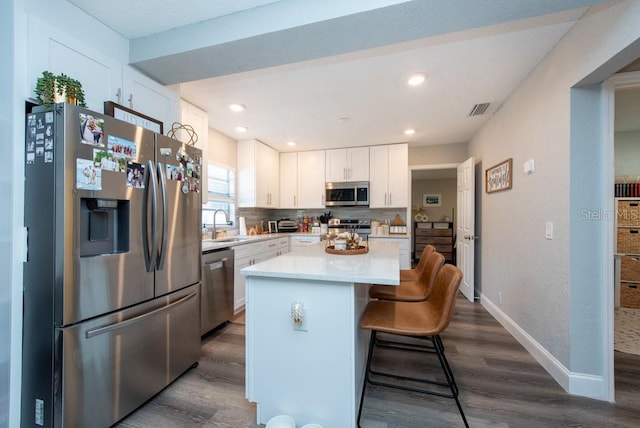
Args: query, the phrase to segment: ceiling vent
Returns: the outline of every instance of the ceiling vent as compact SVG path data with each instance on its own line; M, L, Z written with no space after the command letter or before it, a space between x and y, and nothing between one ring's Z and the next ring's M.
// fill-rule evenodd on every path
M469 114L469 116L476 116L483 115L489 107L490 103L482 103L480 104L476 104L472 109Z

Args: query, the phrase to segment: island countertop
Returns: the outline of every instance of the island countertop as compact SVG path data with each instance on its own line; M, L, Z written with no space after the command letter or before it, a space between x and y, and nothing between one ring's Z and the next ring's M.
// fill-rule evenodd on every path
M241 273L248 277L252 276L282 278L331 281L341 282L395 285L399 285L399 249L397 243L379 242L369 242L369 250L366 254L350 255L329 254L325 250L325 243L321 242L317 244L297 249L295 251L242 269Z

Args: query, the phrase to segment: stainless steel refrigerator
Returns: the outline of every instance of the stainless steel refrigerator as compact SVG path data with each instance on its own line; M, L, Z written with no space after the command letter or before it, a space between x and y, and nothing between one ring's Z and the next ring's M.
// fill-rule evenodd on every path
M27 115L25 150L25 221L28 251L24 271L24 290L22 427L108 427L134 410L195 364L200 354L200 250L201 198L200 191L201 151L191 146L105 115L67 104L58 104L50 111L37 111Z

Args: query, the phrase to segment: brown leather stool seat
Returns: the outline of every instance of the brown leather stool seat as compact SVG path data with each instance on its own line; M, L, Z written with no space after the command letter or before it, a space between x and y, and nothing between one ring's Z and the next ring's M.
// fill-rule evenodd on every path
M444 348L440 335L448 326L453 316L457 291L462 279L462 272L456 267L447 263L438 272L432 292L427 300L420 302L383 301L369 301L360 321L360 328L371 330L365 377L358 416L358 426L359 426L367 383L440 396L454 399L466 427L468 423L458 397L458 388L451 368L444 354ZM425 339L433 343L432 350L438 357L446 382L422 377L410 377L376 371L371 369L371 362L378 332L417 339ZM418 388L406 385L407 380L414 384L418 382L431 385L431 388ZM399 352L416 351L425 352L423 345L416 349L409 344ZM396 380L392 383L379 381L380 378L391 378Z
M424 268L421 270L420 275L415 281L400 281L399 286L379 285L374 285L369 289L369 297L373 299L414 302L422 301L428 298L434 285L436 276L443 265L445 260L443 255L435 251L428 254L425 258Z
M435 246L429 244L425 246L420 256L419 261L417 265L414 269L404 270L400 270L400 281L416 281L421 273L424 269L426 261L428 255L436 250Z

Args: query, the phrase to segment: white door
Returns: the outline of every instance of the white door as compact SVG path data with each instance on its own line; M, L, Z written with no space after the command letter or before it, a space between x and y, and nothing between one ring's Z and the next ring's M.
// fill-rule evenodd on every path
M457 201L458 213L456 221L457 225L456 244L456 263L463 273L463 277L460 289L464 296L470 301L474 302L474 267L475 231L475 167L474 157L468 159L457 168Z

